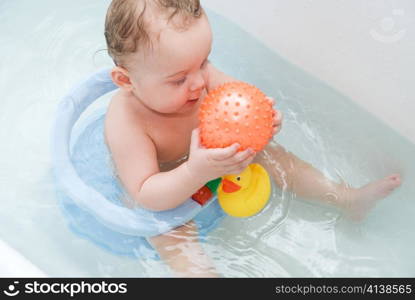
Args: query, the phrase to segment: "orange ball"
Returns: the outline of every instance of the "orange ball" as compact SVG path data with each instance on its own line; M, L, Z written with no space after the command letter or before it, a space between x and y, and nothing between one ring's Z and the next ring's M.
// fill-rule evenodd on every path
M269 141L273 134L273 109L271 101L266 99L266 95L254 86L243 82L230 82L222 85L208 93L200 106L199 113L199 123L201 143L205 148L221 148L229 146L236 142L240 144L239 152L249 148L259 151L263 149Z

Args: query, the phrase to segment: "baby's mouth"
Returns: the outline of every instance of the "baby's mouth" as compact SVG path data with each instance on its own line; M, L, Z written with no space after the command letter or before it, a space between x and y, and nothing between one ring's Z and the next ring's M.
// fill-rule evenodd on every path
M191 104L193 104L197 102L199 101L197 100L203 99L203 98L206 93L205 89L201 91L200 92L198 97L195 97L190 99L189 98L187 102Z
M199 96L198 98L190 99L189 98L188 102L197 102L195 101L199 100Z

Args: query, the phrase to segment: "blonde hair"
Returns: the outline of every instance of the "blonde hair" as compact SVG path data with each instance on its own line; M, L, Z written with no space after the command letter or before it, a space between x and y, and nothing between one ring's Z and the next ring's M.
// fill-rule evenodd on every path
M160 12L168 16L168 23L177 15L181 16L183 21L181 27L185 28L187 26L189 19L198 18L203 14L203 10L200 4L200 0L113 0L108 9L105 22L105 35L108 53L116 65L124 65L123 56L136 52L138 48L147 47L151 47L152 41L149 34L149 25L145 18L144 14L146 10L147 5L150 4Z

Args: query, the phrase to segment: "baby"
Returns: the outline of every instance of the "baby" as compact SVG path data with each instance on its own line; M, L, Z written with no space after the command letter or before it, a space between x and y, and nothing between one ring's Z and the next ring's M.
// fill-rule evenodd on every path
M400 176L395 174L359 188L354 188L328 180L322 173L272 141L263 151L256 153L251 149L237 153L238 144L220 149L205 149L199 143L198 120L197 115L200 104L207 92L226 82L238 80L219 71L208 59L212 45L212 34L208 19L198 0L113 0L107 12L105 27L105 35L109 54L116 64L111 72L112 80L120 88L111 101L106 115L105 126L105 138L112 155L118 177L135 205L154 211L168 210L179 206L207 182L223 175L240 173L250 163L257 162L266 168L278 186L289 190L301 197L332 204L341 209L352 219L362 219L378 200L385 197L400 184ZM199 244L197 227L192 221L166 234L148 238L150 242L162 258L178 276L194 276L198 277L219 276L213 265ZM275 111L275 134L280 130L282 117L281 112Z

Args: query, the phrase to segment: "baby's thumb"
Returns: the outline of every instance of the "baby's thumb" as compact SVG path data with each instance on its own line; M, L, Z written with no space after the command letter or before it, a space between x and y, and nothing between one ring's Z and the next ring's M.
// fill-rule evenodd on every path
M266 98L273 106L275 103L275 99L272 97L266 96Z
M200 129L198 128L196 128L192 130L191 139L190 147L190 151L200 148L200 136L199 138Z

